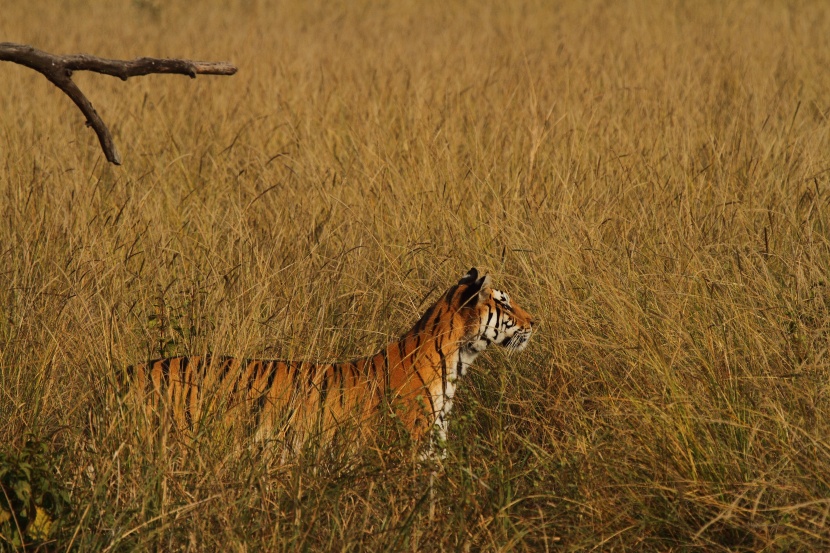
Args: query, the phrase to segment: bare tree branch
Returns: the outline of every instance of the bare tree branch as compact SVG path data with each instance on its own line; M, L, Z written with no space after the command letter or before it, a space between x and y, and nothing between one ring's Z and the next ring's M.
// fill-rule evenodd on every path
M182 74L195 78L197 74L232 75L238 71L234 65L224 62L210 62L175 59L139 58L132 60L116 60L101 58L84 54L60 56L47 53L27 45L5 42L0 45L0 61L8 61L23 65L41 73L51 82L71 98L86 117L87 123L96 133L108 161L117 165L121 165L121 157L116 148L109 130L90 102L71 79L73 71L90 71L113 76L126 80L130 77L159 73Z

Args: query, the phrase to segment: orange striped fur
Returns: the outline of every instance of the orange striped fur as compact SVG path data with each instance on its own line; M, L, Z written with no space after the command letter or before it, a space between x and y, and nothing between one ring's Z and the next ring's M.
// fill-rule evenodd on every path
M347 362L328 364L302 361L252 360L213 356L176 357L156 360L128 369L133 391L141 392L144 402L158 412L167 408L178 427L193 429L205 412L220 412L240 417L260 440L275 440L294 450L310 435L321 435L325 441L339 425L350 421L362 425L378 411L391 409L416 439L436 431L445 440L447 421L459 377L464 375L476 356L492 342L516 350L524 349L532 332L533 318L502 292L491 288L489 276L480 277L474 267L458 283L447 290L423 315L410 331L372 356Z

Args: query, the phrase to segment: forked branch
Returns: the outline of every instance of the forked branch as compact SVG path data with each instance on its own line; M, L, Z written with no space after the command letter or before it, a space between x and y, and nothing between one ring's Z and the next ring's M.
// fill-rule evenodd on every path
M108 161L117 165L121 165L121 157L116 148L109 130L90 102L71 79L73 71L90 71L118 77L124 81L131 77L158 73L181 74L195 78L197 74L224 75L234 75L237 71L237 67L227 62L208 62L177 59L139 58L132 60L117 60L101 58L84 54L59 56L47 53L27 45L5 42L0 44L0 61L8 61L23 65L41 73L52 83L69 96L86 117L87 123L96 133Z

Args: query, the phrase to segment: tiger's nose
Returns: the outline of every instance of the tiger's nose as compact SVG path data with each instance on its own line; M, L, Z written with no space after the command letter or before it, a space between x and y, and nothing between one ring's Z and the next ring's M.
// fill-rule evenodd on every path
M531 328L533 328L537 321L533 318L532 317L529 321L529 324Z

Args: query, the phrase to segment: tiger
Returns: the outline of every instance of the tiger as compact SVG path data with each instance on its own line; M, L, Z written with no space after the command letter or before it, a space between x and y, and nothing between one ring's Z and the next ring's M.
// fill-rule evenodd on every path
M493 288L489 274L482 275L474 266L425 311L410 331L371 356L338 363L252 359L208 355L159 358L126 369L130 384L154 412L166 410L178 428L193 430L204 413L217 410L217 402L222 402L224 418L236 412L257 442L277 441L294 453L313 434L329 441L337 426L348 421L362 426L375 414L385 411L397 418L413 439L420 441L429 433L431 440L446 443L449 417L460 376L465 376L475 359L493 343L516 352L526 348L536 321L504 292Z

